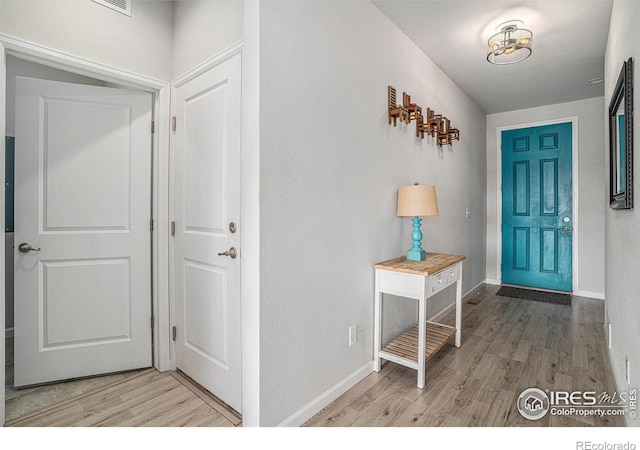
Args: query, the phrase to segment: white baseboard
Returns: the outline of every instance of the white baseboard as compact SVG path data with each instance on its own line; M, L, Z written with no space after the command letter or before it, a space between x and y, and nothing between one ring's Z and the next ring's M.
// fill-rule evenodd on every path
M300 426L328 405L350 389L367 376L373 372L373 361L366 364L329 389L294 413L286 419L276 426L281 427L296 427ZM434 315L429 320L437 321L447 314L455 309L455 302ZM486 280L479 283L463 295L463 301L479 287L486 282Z
M501 281L496 279L492 279L486 278L484 282L487 284L492 285L501 285Z
M612 372L614 384L614 392L621 392L620 386L625 386L627 385L626 381L623 377L623 375L617 372L617 368L614 362L611 348L607 344L607 354ZM625 426L628 427L637 427L638 425L637 419L631 419L628 414L624 414ZM604 333L605 337L608 337L608 327L606 323L604 325Z
M433 322L437 322L441 320L445 316L450 313L450 312L455 310L455 303L454 303L447 306L432 316L427 318L428 321Z
M574 292L574 295L596 299L604 300L606 298L605 297L604 293L588 291L581 290L577 290L579 291Z
M5 339L9 339L14 337L14 327L5 329Z
M278 427L299 427L328 405L350 389L367 376L373 372L373 361L366 364L345 378L294 413L278 425Z
M471 293L477 289L482 285L486 283L486 284L490 284L492 283L488 283L487 280L483 280L464 294L463 295L463 300L468 297Z
M445 307L435 314L426 320L437 322L452 311L456 310L455 309L455 301L449 305ZM474 291L482 285L486 283L486 281L482 281L468 291L462 295L463 305L468 299Z

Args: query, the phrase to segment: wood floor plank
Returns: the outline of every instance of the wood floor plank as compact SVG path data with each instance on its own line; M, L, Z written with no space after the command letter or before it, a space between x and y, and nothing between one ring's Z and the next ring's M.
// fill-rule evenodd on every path
M483 419L482 426L497 427L503 427L507 421L510 411L516 400L516 396L513 391L499 390L496 394L487 411Z
M306 422L306 426L351 426L358 420L360 416L366 413L366 409L370 406L373 400L379 396L396 380L402 379L407 381L411 378L415 384L415 372L405 367L391 363L386 363L381 372L371 374L349 391L350 396L343 396L331 404L332 413L327 415L324 410L320 412ZM342 398L344 402L340 401Z
M416 389L409 390L405 395L405 399L411 402L407 408L403 411L388 424L391 426L421 426L428 420L427 416L432 408L433 403L436 398L445 387L454 374L453 370L443 367L440 372L434 373L434 377L428 381L424 390ZM444 413L440 415L444 418Z
M186 411L181 408L188 408L190 404L190 400L197 405L191 405L192 407L202 405L203 401L197 398L187 389L183 386L173 389L143 403L137 405L130 410L135 415L130 419L122 422L119 426L129 427L134 426L143 426L152 421L157 421L162 417L162 426L167 426L174 421L176 415Z
M524 418L517 409L516 400L526 388L535 387L549 390L617 392L608 358L605 338L602 328L604 317L603 301L574 297L570 307L496 296L497 287L484 285L472 294L481 302L463 308L462 347L445 346L426 364L426 388L416 388L416 371L390 362L384 364L380 372L371 374L307 422L305 426L333 427L362 426L459 426L538 427L625 426L624 418L617 416L556 416L549 414L536 422ZM48 408L42 413L34 413L8 424L12 426L203 426L210 427L235 425L172 374L150 371ZM454 312L443 318L443 323L454 323Z
M193 392L193 387L183 384L169 372L160 373L152 370L83 395L13 421L9 426L90 427L117 427L160 426L165 427L188 426L201 426L214 427L239 425L228 420L199 395Z
M39 416L35 415L25 421L21 421L7 426L24 426L37 427L62 426L60 427L71 426L74 424L74 419L83 413L82 407L76 403L68 403L63 407L54 410L50 410L47 414Z
M376 395L371 397L370 400L366 406L349 426L384 426L400 413L399 411L404 410L409 402L402 397L406 391L415 388L415 378L412 386L407 377L399 377L390 384L383 390L379 391Z
M426 386L422 390L415 387L416 371L390 363L385 364L380 372L364 379L358 387L346 393L310 420L305 426L448 426L511 427L624 426L624 419L615 416L597 417L545 415L542 419L531 421L522 416L517 407L517 399L525 389L535 387L545 390L591 390L612 392L616 391L608 358L605 339L602 329L604 310L601 300L573 297L572 306L568 306L495 296L498 287L483 285L471 295L480 303L464 306L462 325L462 344L461 348L445 347L428 362L426 369ZM451 323L455 313L449 313L442 323Z
M239 425L242 420L240 415L230 407L214 397L214 396L196 383L184 374L178 371L171 372L171 375L205 402L223 416L235 426Z

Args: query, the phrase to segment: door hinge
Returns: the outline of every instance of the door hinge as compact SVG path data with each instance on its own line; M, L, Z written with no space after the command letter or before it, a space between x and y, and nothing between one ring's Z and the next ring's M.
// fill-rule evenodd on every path
M155 121L152 121L151 124L151 134L154 134L155 130Z
M154 220L152 219L150 219L150 231L153 232L154 230Z
M176 116L172 116L172 131L175 132L176 130L177 119Z
M172 221L171 224L171 236L175 236L176 230L176 225L175 221Z
M177 335L177 327L175 326L173 326L172 331L172 340L175 341L176 341Z

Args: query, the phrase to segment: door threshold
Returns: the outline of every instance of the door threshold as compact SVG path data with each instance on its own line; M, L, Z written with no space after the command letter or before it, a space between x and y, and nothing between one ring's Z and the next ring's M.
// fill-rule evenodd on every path
M501 286L525 289L535 290L545 292L561 294L573 295L573 291L566 291L554 290L536 287L519 285L502 283Z

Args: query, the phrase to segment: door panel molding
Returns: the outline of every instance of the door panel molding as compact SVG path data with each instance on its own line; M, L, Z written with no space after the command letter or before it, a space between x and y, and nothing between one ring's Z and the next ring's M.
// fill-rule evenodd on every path
M513 178L514 182L513 197L513 203L512 216L530 216L530 210L531 201L530 194L530 161L515 161L513 164Z
M542 227L540 230L540 234L539 251L541 256L540 261L540 272L552 274L558 274L558 266L557 262L559 257L558 252L558 228L546 228ZM552 248L551 252L553 256L550 260L543 256L549 252L544 252L543 248Z
M496 187L496 219L494 231L496 238L496 262L495 271L497 278L489 281L496 284L502 284L502 223L503 219L502 214L503 203L502 198L502 131L558 124L570 122L572 125L572 215L573 230L572 235L572 288L575 296L579 292L578 277L579 269L578 262L579 250L578 246L579 228L579 206L578 197L579 175L578 169L579 165L579 120L577 116L568 117L543 121L527 122L505 126L496 127ZM529 151L529 142L523 140L514 151Z
M45 351L66 348L93 346L116 342L127 342L132 340L131 293L131 258L107 258L87 258L71 260L40 260L39 271L43 288L40 294L40 350ZM85 295L101 300L90 308L83 302L75 302L73 309L82 311L82 315L89 320L75 321L63 328L56 326L56 304L63 303L68 304L75 296L68 296L68 289L76 287L73 280L85 280L83 287ZM103 283L112 286L118 285L122 287L120 294L111 298L104 296ZM101 307L109 303L113 304L114 300L119 302L118 309L119 314L110 314L107 308ZM99 270L107 266L109 266L109 271ZM100 283L90 283L98 279L98 274Z
M530 267L529 261L530 261L530 227L513 227L513 266L514 270L529 271Z

